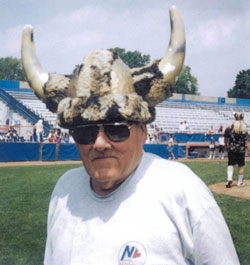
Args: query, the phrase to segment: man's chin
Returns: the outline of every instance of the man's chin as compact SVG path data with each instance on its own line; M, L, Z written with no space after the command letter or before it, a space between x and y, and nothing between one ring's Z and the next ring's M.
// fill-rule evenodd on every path
M94 175L92 175L92 182L91 180L93 190L97 193L104 195L109 193L116 189L122 182L122 177L119 176L118 172L112 172L103 170L101 171L96 171Z
M119 175L113 170L107 169L103 169L103 168L99 170L95 170L94 174L93 175L93 179L100 183L105 182L114 181L119 178Z

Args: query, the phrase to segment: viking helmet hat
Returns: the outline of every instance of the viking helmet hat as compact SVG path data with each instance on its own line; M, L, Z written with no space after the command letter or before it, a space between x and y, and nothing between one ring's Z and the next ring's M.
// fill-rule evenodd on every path
M29 84L41 100L46 104L47 108L53 112L57 112L57 119L60 126L65 128L69 128L88 123L100 121L116 121L121 120L136 121L146 123L152 122L155 118L155 106L172 95L173 87L176 82L183 65L185 54L185 39L184 26L181 17L177 8L174 5L170 10L171 33L169 45L165 54L161 60L155 60L145 67L130 69L124 64L117 54L108 50L97 50L92 52L85 57L82 64L72 77L63 75L47 73L42 67L39 62L36 55L33 39L33 31L30 25L25 26L22 38L22 61L27 80Z

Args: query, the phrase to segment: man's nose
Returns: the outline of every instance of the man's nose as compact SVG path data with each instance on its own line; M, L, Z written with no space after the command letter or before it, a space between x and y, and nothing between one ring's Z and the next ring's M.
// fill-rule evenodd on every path
M93 145L93 148L100 151L104 151L103 150L111 148L110 140L108 138L105 133L103 129L103 127L100 127L97 137Z

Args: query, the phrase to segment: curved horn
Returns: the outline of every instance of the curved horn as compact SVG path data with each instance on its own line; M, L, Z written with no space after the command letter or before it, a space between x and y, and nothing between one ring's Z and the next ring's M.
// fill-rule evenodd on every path
M43 88L49 78L49 74L45 71L44 71L37 58L34 45L33 36L33 29L31 25L26 25L24 28L22 38L22 48L21 50L22 62L25 74L28 82L31 87L41 99L44 99L44 93Z
M170 10L170 14L171 32L170 40L168 48L164 56L161 60L159 64L159 68L160 70L170 83L173 87L176 81L176 77L178 76L181 71L184 62L185 54L185 36L184 25L182 19L178 10L175 6L172 6Z
M150 64L144 67L131 69L135 89L136 93L143 97L143 98L149 105L153 107L164 100L172 95L173 89L183 65L185 54L185 37L184 26L181 17L177 8L174 5L170 10L171 33L169 45L167 50L164 56L161 60L154 61Z

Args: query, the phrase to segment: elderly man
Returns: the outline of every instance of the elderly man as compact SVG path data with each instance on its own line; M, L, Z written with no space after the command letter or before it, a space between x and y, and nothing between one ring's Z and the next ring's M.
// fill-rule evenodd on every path
M23 36L22 59L27 79L31 86L52 111L57 111L59 126L69 129L75 141L84 166L66 172L58 181L51 197L48 218L48 231L44 264L49 265L109 265L113 264L126 265L141 264L150 265L171 264L182 265L186 264L235 265L239 263L229 231L220 210L208 188L189 168L182 164L165 160L157 156L142 151L147 135L146 125L155 119L155 105L170 96L174 85L183 65L185 46L184 28L178 10L174 7L170 9L171 25L171 40L165 56L159 61L155 61L145 67L137 69L129 69L119 58L117 54L104 50L95 51L86 56L83 63L73 77L45 73L38 61L35 52L31 26L26 26Z

